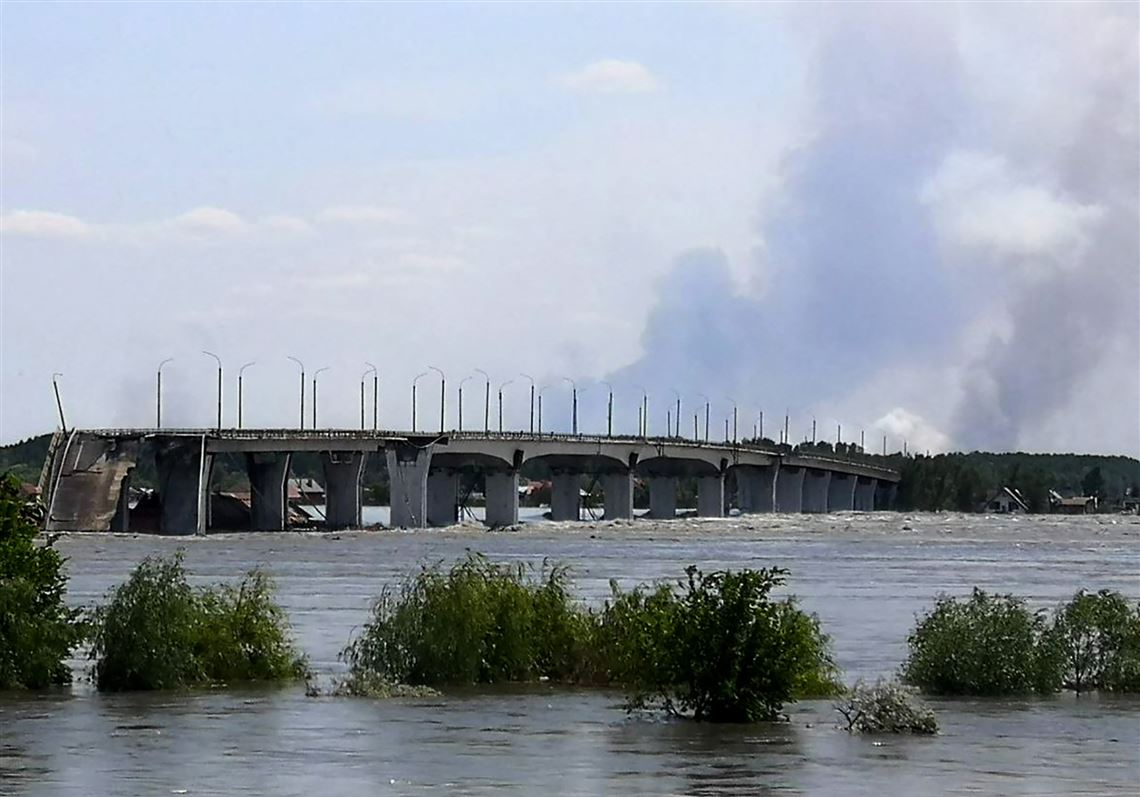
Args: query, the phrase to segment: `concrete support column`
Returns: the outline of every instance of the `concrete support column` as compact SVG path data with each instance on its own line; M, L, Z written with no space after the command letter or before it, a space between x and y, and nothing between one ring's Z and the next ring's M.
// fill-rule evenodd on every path
M866 477L859 477L857 486L855 492L855 510L865 512L874 511L875 506L875 495L877 483L877 479Z
M828 509L828 496L831 478L831 472L806 469L803 487L803 511L809 513L826 513Z
M698 487L697 516L702 517L724 517L725 513L724 504L724 484L725 478L723 472L712 476L704 476L698 477Z
M155 457L161 506L160 531L166 534L205 534L208 523L210 497L209 488L214 456L205 452L205 437L160 440L156 446Z
M362 524L362 510L361 477L366 454L362 452L322 452L321 459L325 480L326 507L325 514L326 528L360 528Z
M835 472L831 472L828 491L827 512L851 511L855 508L854 501L857 482L857 477L850 474Z
M287 527L287 486L291 455L287 453L247 453L245 456L251 494L250 501L250 530L281 531Z
M577 472L559 471L554 471L552 475L551 508L552 519L556 521L575 520L580 520L580 477Z
M398 528L425 528L427 521L427 487L431 456L431 447L418 447L406 444L398 444L387 449L386 455L390 484L390 526Z
M630 519L634 518L633 507L633 487L634 477L632 471L627 470L619 473L611 473L603 475L604 509L604 516L605 520L622 519Z
M887 503L886 507L889 511L895 509L898 490L898 483L891 483L887 491Z
M129 498L131 475L129 470L120 482L120 490L115 513L112 518L110 524L110 532L124 533L129 531L129 519L130 515Z
M762 467L743 465L735 468L739 507L742 513L770 512L774 511L776 503L775 489L776 489L778 465Z
M514 470L486 472L485 477L485 523L492 528L518 525L518 473Z
M804 511L803 504L803 492L806 469L798 467L789 467L781 466L776 477L776 508L779 513L798 513Z
M459 475L457 471L450 469L429 470L426 489L427 493L427 502L426 517L428 526L448 526L458 524L458 501Z
M674 476L653 476L648 478L650 506L649 516L655 519L676 519L678 478Z

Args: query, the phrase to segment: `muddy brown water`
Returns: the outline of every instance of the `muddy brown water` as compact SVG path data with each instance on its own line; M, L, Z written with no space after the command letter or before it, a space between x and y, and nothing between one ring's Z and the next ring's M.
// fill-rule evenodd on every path
M100 695L80 679L71 689L40 696L0 695L0 793L40 795L233 794L907 794L1136 794L1140 776L1140 699L1064 695L1048 699L932 701L942 730L933 738L858 738L840 731L830 701L805 701L790 708L790 722L749 726L711 726L625 714L619 693L545 687L457 691L438 698L382 701L305 697L302 687L137 695ZM974 586L1024 595L1037 607L1052 607L1081 587L1115 589L1140 600L1140 517L993 517L880 513L821 516L755 516L704 521L560 524L531 522L518 531L489 533L473 525L445 531L257 534L229 534L191 540L125 535L68 535L55 544L69 559L71 602L92 606L145 555L185 548L187 568L197 582L231 579L256 564L272 572L300 643L324 682L341 670L337 655L382 588L425 562L453 561L472 549L499 561L555 561L571 565L581 599L598 603L614 578L623 584L680 576L690 562L709 568L778 565L791 571L787 589L821 617L847 681L888 676L897 671L914 618L938 593L965 594ZM80 676L87 662L72 662Z

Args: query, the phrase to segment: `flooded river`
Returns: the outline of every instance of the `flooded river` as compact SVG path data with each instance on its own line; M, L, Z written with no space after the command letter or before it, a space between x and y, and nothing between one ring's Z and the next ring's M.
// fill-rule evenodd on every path
M839 731L829 700L793 705L788 723L719 727L625 715L619 693L537 687L449 693L440 698L381 701L305 697L303 689L100 696L81 681L68 691L34 698L0 694L0 793L41 795L406 794L1014 794L1136 794L1140 776L1140 700L1063 696L1048 699L934 701L941 731L935 738L857 738ZM790 571L788 590L820 617L848 681L892 675L902 660L914 618L938 593L965 594L974 586L1024 595L1036 606L1053 606L1081 587L1115 589L1140 600L1140 517L1031 518L886 514L766 515L703 521L561 524L534 522L515 532L488 533L474 526L445 531L219 535L198 539L97 535L67 535L56 544L69 559L71 601L93 605L145 555L185 548L187 569L198 582L235 578L254 565L272 572L300 643L323 681L339 672L338 654L382 587L423 563L455 560L471 549L499 561L558 561L572 566L581 599L598 603L614 578L624 584L679 576L690 562L705 568L779 565Z

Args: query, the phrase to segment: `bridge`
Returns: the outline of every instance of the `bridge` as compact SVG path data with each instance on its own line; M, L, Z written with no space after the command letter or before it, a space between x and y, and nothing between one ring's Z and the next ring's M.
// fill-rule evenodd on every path
M359 528L362 524L361 476L367 456L384 455L391 486L391 526L409 529L458 523L460 474L481 471L485 479L486 523L493 528L518 524L518 474L526 463L544 463L552 473L551 516L555 521L580 519L580 478L587 473L602 485L605 519L633 519L634 480L640 478L648 482L651 518L676 518L678 480L695 477L698 487L697 516L718 517L726 515L726 479L735 481L737 506L742 513L868 511L893 507L899 473L854 459L808 455L789 449L735 441L711 442L671 437L465 432L438 433L329 429L186 429L154 428L73 430L55 433L41 479L47 511L46 530L130 530L129 485L144 443L153 447L161 509L159 530L168 534L205 534L209 524L213 460L219 454L243 454L250 483L251 530L285 530L287 523L287 485L292 455L301 451L320 454L326 489L326 525L331 528Z

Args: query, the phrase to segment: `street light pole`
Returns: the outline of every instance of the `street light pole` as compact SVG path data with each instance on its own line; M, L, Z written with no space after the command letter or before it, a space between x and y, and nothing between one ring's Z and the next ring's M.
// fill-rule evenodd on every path
M463 432L463 384L473 377L469 375L462 378L458 388L458 431Z
M608 390L607 409L607 437L612 437L613 404L613 387L608 381L602 381L602 384L606 385Z
M697 394L705 400L705 411L704 434L705 442L709 443L710 427L710 400L708 396L702 393Z
M217 378L217 423L216 427L219 431L222 427L222 402L223 380L223 373L222 362L219 356L207 350L202 350L203 354L214 358L218 365Z
M243 374L245 369L256 363L252 361L242 365L239 369L237 384L237 429L243 428Z
M300 368L300 404L299 427L302 431L304 428L305 382L305 367L301 360L293 356L287 356L288 359L298 364Z
M446 381L445 376L442 370L434 366L428 366L429 370L434 371L440 375L441 382L440 387L440 424L439 428L441 435L445 428L445 395Z
M319 374L326 370L330 370L328 366L320 368L314 372L312 382L312 428L315 432L318 426L318 378Z
M159 363L156 372L156 428L161 428L162 424L162 370L163 366L173 360L173 358L166 358Z
M66 434L67 428L57 379L64 375L59 372L54 372L52 376L53 389L56 401L62 431Z
M477 368L474 371L484 376L485 382L485 391L484 432L485 434L489 434L489 409L490 387L490 377L484 370Z
M638 436L647 437L648 421L648 393L645 387L638 385L634 385L635 388L641 391L643 395L643 399L640 406Z
M676 427L675 436L680 437L681 409L681 397L679 392L675 389L672 390L676 397Z
M366 365L368 365L373 374L373 390L372 413L373 431L378 431L378 370L376 366L371 363L366 361Z
M428 375L428 372L423 372L414 377L412 384L412 431L417 432L417 383L420 378Z
M572 434L576 435L578 434L577 411L577 390L575 381L568 377L563 377L563 380L569 382L572 386Z
M534 434L535 430L535 381L533 377L527 374L520 374L529 380L530 384L530 404L529 427L530 434Z
M549 385L544 385L538 390L537 409L537 431L540 436L542 435L542 421L543 391L549 387Z
M498 429L499 433L503 433L503 389L507 386L513 383L513 380L509 380L498 386Z

